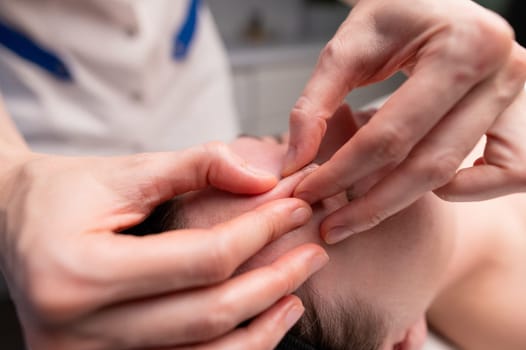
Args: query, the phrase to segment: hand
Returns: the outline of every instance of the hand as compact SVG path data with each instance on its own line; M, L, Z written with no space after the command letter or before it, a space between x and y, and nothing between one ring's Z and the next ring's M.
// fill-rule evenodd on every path
M491 137L488 147L492 149L491 129L498 124L505 124L508 130L514 128L518 118L502 120L499 116L517 99L526 79L526 52L514 41L511 29L501 18L471 1L459 0L416 0L361 0L323 51L313 75L291 114L289 152L283 172L287 175L314 159L326 129L326 120L331 117L349 91L357 87L382 80L402 69L410 76L367 124L362 128L325 164L309 176L296 188L295 196L313 202L347 189L355 200L326 220L322 226L322 234L328 242L335 243L353 233L369 229L414 202L426 192L434 190L446 199L480 199L524 189L524 182L511 173L502 171L499 180L485 177L486 173L477 168L461 176L474 182L461 181L455 170L485 132ZM498 140L501 153L514 151L505 140ZM359 183L375 178L368 188L360 188ZM485 157L486 163L502 169L499 164L490 163L492 158ZM511 132L502 132L499 136L508 137Z
M302 313L303 308L298 298L288 295L328 260L320 246L306 245L289 252L271 265L229 278L236 268L268 243L307 221L311 214L309 206L299 199L282 199L208 230L180 230L141 238L117 233L141 222L157 205L178 194L212 185L236 193L259 193L272 188L277 182L274 176L253 172L221 144L212 144L177 153L148 154L116 158L67 158L47 156L35 156L1 177L0 214L0 242L1 264L31 349L154 349L183 346L187 349L272 349ZM245 328L235 328L238 324L255 317Z

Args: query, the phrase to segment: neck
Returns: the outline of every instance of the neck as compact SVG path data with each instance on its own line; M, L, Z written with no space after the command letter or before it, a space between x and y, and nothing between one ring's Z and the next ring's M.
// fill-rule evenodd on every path
M515 195L483 202L469 203L450 203L452 218L451 227L455 235L455 245L449 266L438 294L427 313L431 327L464 349L493 349L497 348L516 349L524 349L524 338L521 325L526 323L526 316L517 310L526 308L526 301L523 296L526 291L526 282L524 278L526 271L526 221L522 215L526 210L526 195Z

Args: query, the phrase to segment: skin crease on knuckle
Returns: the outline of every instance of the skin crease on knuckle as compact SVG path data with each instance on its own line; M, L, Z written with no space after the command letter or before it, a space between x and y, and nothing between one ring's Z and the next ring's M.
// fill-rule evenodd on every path
M204 144L197 149L197 152L201 155L194 158L199 161L195 165L196 170L195 177L199 182L194 185L200 188L205 186L207 182L212 183L216 183L216 177L221 176L221 168L222 164L219 160L229 159L228 155L229 153L226 146L223 142L215 141Z
M202 317L198 318L194 324L187 324L187 339L209 340L223 334L227 331L232 329L241 321L235 316L239 313L237 304L238 290L229 289L225 283L220 289L216 289L212 294L208 295L209 301L209 306L203 309L210 311L203 313Z
M365 226L366 228L370 228L375 227L385 220L385 219L389 217L389 214L370 205L367 211Z
M315 125L316 132L314 137L301 141L306 145L306 149L312 150L316 149L315 141L314 139L322 138L326 131L326 118L330 115L330 111L327 108L320 111L314 109L317 107L311 102L308 96L301 96L296 103L291 113L289 122L292 130L300 130L308 123L311 127ZM317 113L314 117L310 115L311 110Z
M448 183L454 176L461 162L458 156L452 151L448 153L443 152L434 156L430 156L425 158L416 159L411 167L410 173L415 175L420 183L428 184L430 190L438 188Z
M284 215L285 212L290 212L281 206L273 207L266 207L264 211L262 210L254 219L261 231L266 237L265 242L272 242L282 234L285 227L281 227L284 225L282 221L289 217Z
M466 46L472 60L471 63L476 70L475 73L484 76L488 75L506 62L512 49L514 36L513 31L507 22L494 13L483 9L478 16L474 16L464 24L468 26L461 36L462 41Z
M275 287L282 291L283 295L292 293L295 288L295 281L290 277L293 270L289 267L290 271L289 270L285 270L280 266L274 264L267 267L268 271L268 276L271 276L271 280L270 283L274 286L279 286Z
M324 62L322 64L330 66L331 70L336 68L343 69L346 67L346 62L343 61L342 52L345 52L347 46L346 41L341 38L340 35L337 35L329 41L322 50L320 57L320 62Z
M376 136L372 135L363 137L361 138L369 141L364 144L365 150L370 150L376 161L381 164L397 164L407 156L408 151L407 140L406 136L407 132L402 132L394 126L387 126L387 125L375 131Z
M215 283L223 281L229 278L232 274L237 266L236 265L236 260L238 260L237 252L232 252L232 239L236 239L227 233L229 232L224 230L215 233L216 230L212 230L207 233L207 235L214 243L207 252L200 269L199 269L202 276L207 283Z
M495 78L495 91L492 93L498 101L502 101L506 105L508 105L513 97L516 97L518 93L522 91L526 77L526 57L525 50L517 45L512 52L508 62L506 66L502 68L502 70Z

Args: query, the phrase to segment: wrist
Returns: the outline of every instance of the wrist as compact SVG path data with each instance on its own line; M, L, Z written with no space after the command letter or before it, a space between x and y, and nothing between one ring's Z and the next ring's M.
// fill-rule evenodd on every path
M7 205L7 200L8 194L15 185L16 187L16 180L20 169L28 162L37 157L37 155L28 149L21 148L13 149L0 148L0 164L2 165L0 168L0 214L4 211Z
M7 237L7 228L9 212L9 207L12 202L12 193L17 187L24 186L19 184L21 170L24 166L26 164L38 156L27 149L25 150L16 148L16 150L0 148L0 233L0 270L4 271L4 259L5 241Z

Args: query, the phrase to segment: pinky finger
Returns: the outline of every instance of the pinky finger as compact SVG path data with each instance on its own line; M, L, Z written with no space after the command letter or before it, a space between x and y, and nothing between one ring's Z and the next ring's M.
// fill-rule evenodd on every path
M248 349L255 350L270 350L274 349L289 330L299 319L304 312L304 308L299 297L290 295L283 298L266 311L252 321L245 327L238 328L225 336L219 338L206 344L183 348L177 348L177 350L244 350Z

